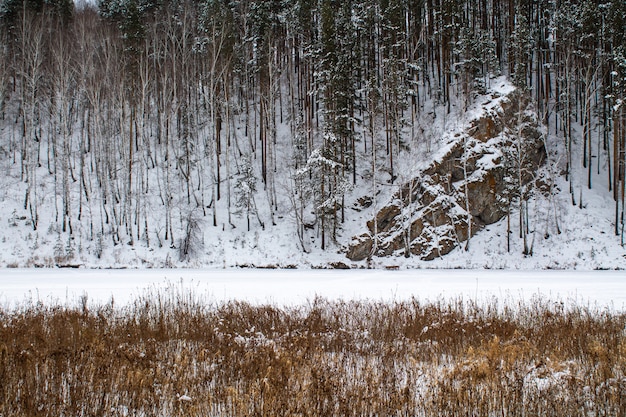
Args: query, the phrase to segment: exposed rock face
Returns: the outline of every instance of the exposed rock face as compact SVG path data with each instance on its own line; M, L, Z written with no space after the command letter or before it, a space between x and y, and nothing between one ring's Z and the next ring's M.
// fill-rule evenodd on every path
M347 249L347 257L355 262L372 256L413 255L428 261L447 254L486 225L496 222L506 214L506 204L502 203L504 194L512 187L523 185L531 181L535 172L545 159L545 152L540 125L534 112L530 109L527 97L515 90L503 98L495 94L485 106L483 114L470 123L464 134L455 138L444 155L436 160L419 175L401 186L389 203L379 210L374 219L367 222L368 232L355 236Z

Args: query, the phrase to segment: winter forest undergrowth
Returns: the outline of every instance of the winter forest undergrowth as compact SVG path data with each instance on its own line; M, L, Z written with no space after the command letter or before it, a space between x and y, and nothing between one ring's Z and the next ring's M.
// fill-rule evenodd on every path
M1 1L0 96L0 167L5 174L0 181L0 266L17 267L87 266L92 267L256 266L260 267L625 268L624 209L626 54L624 1L486 0L476 2L439 0L211 0L193 1L102 0L96 5L61 0ZM368 242L360 260L345 257L353 242ZM540 159L530 160L530 140L540 144ZM487 180L487 191L475 191L475 176ZM433 215L426 197L446 210ZM412 200L419 193L421 207Z

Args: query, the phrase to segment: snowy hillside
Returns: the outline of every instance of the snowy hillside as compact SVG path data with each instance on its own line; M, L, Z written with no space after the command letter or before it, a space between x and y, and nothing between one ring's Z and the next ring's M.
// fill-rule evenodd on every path
M328 268L340 266L355 268L475 268L500 269L626 269L626 251L620 244L620 236L615 236L613 223L614 205L611 195L602 186L583 191L583 204L573 205L565 178L558 174L560 153L555 138L549 136L545 144L551 158L542 171L545 176L554 175L554 195L549 198L537 192L530 201L532 256L523 256L522 240L514 236L511 240L511 250L507 251L507 229L506 218L481 230L472 238L468 247L460 246L447 255L428 261L398 256L354 262L345 257L345 248L352 236L362 232L378 206L385 204L398 187L389 184L378 189L377 205L363 207L358 202L374 195L372 184L364 181L346 195L346 219L338 236L338 242L329 250L319 249L319 235L313 230L306 230L305 252L296 234L296 220L288 201L289 177L278 177L277 195L283 203L273 215L280 220L271 226L271 214L266 202L258 201L258 215L265 227L253 222L248 232L245 217L234 214L230 225L224 219L215 227L205 218L199 218L200 234L196 243L202 249L190 259L181 260L179 247L138 241L132 246L126 243L113 244L105 239L95 241L87 238L87 220L74 225L75 237L70 240L55 227L55 191L53 179L42 166L38 171L41 178L39 197L42 203L40 211L40 228L33 230L23 203L26 186L19 178L19 167L6 152L1 162L3 171L9 173L2 187L0 221L3 225L0 255L0 265L11 267L41 267L74 266L100 268L229 267ZM404 153L399 163L402 168L400 180L408 178L448 149L450 140L467 126L493 107L487 98L496 91L504 95L513 88L503 77L492 81L492 88L464 114L457 110L451 119L442 117L428 127L434 132L429 151ZM165 216L163 208L151 207L151 222ZM279 138L287 143L290 133L284 125L279 132ZM511 233L515 233L519 219L518 213L512 213ZM607 173L601 172L593 181L602 182ZM5 137L11 133L6 124L2 132Z
M623 54L622 2L608 2L605 9L559 9L554 1L518 9L512 4L493 10L484 4L456 8L449 4L358 1L343 4L328 1L146 2L106 0L73 8L62 2L7 4L0 12L2 37L0 55L0 190L0 267L171 268L175 267L358 268L626 269L626 250L624 246L625 132L626 61ZM412 201L414 184L445 191L435 194ZM358 256L347 256L359 235L368 243ZM505 110L506 99L525 103L515 111ZM393 206L406 188L410 190L407 204ZM378 230L378 218L385 218L387 230Z

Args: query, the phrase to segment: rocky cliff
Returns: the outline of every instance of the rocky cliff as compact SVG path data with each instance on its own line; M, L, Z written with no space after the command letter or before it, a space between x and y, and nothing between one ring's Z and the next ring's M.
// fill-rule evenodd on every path
M545 159L545 150L542 131L537 115L530 106L528 97L516 89L505 95L494 93L481 99L478 115L470 121L462 132L456 133L437 159L429 166L399 188L388 203L367 224L367 232L353 238L347 249L347 257L354 261L364 260L373 256L381 257L393 255L417 256L424 260L430 260L448 253L467 240L484 226L498 221L506 214L507 208L521 193L521 189L535 178L534 174Z

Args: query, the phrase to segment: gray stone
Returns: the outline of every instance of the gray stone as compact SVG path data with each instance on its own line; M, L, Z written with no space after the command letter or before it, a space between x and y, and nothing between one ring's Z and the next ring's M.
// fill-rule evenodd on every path
M485 225L495 223L505 215L505 208L499 202L499 198L505 191L505 162L499 154L494 154L494 147L502 149L518 145L521 139L524 164L521 181L525 184L533 180L536 170L545 160L546 154L538 119L529 109L529 98L516 90L500 100L501 112L487 111L471 123L466 133L458 136L448 152L410 181L402 185L391 201L376 213L376 227L373 219L367 222L369 232L353 238L346 251L346 256L355 262L374 256L385 256L411 254L425 260L431 260L447 254L478 231ZM404 229L401 215L403 211L411 213L412 220L408 230ZM483 157L492 163L486 168L480 166ZM464 156L466 147L479 152ZM375 233L378 244L374 254L374 237ZM465 209L469 205L469 214Z

